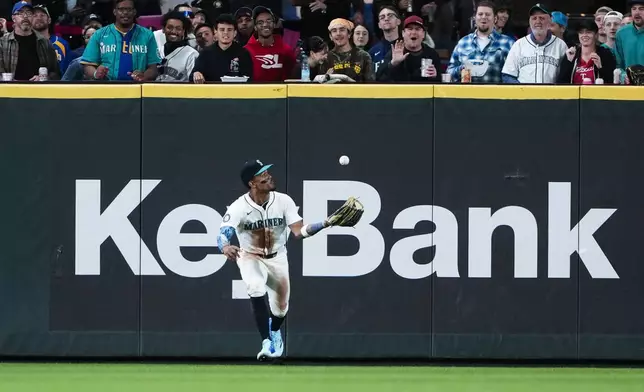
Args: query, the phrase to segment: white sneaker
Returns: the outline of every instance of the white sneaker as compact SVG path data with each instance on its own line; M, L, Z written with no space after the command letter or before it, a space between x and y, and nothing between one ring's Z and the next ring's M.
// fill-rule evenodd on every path
M269 357L271 357L272 353L271 352L271 343L272 343L270 339L264 339L262 343L262 348L258 354L257 355L257 360L263 360Z
M271 355L272 358L278 358L282 356L284 349L283 339L282 338L281 331L271 331L272 354Z

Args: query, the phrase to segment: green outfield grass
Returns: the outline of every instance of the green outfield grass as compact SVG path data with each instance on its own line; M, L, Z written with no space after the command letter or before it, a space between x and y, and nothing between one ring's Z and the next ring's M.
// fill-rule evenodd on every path
M566 368L443 367L341 366L261 366L125 364L16 364L0 364L0 391L12 392L35 391L39 392L104 391L126 392L130 391L177 392L209 391L234 392L250 391L265 392L332 392L429 391L452 392L464 391L479 392L520 392L527 391L550 392L558 391L575 392L609 391L613 392L644 391L644 369Z

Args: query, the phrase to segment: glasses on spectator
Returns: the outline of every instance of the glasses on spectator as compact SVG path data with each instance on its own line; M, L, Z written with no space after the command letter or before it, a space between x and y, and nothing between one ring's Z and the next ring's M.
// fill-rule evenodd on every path
M129 7L118 7L120 8L116 8L116 11L123 14L128 13L133 13L135 10L135 8Z
M33 12L29 11L21 11L23 12L19 12L15 15L17 15L24 18L29 18L33 16Z
M184 11L184 15L185 17L193 19L194 15L192 11Z
M392 13L386 13L388 14L379 15L379 20L385 20L390 19L396 17L396 14Z
M270 25L274 24L273 20L269 20L271 19L265 21L261 20L257 21L256 24L258 26Z

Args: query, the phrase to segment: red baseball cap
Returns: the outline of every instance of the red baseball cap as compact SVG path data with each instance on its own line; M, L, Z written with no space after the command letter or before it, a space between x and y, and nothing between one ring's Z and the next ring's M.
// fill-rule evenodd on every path
M424 29L425 28L424 26L423 19L420 17L415 15L407 17L404 21L404 28L411 24L417 24L423 28Z

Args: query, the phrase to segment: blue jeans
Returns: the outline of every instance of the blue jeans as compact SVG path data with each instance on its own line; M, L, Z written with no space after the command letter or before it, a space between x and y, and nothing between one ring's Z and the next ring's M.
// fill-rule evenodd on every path
M78 57L71 61L66 71L62 77L61 81L79 81L84 80L84 66L80 63L81 57Z

